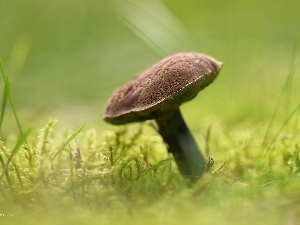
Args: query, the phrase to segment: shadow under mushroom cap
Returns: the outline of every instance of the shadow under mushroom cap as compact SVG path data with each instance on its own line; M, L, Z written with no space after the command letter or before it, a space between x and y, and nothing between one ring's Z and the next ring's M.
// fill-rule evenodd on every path
M107 104L104 115L104 120L113 124L121 124L146 120L155 118L162 112L177 108L182 104L197 95L198 92L214 81L222 65L222 63L211 57L203 54L195 53L179 53L170 56L160 61L133 79L123 87L115 91Z

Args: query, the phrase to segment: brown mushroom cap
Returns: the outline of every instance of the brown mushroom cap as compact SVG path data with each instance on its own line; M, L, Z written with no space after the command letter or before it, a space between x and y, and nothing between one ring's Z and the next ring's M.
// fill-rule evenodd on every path
M104 115L104 120L113 124L121 124L133 122L142 121L149 119L153 119L163 112L177 108L182 104L196 96L198 92L214 81L222 65L222 63L211 57L203 54L195 53L179 53L165 58L160 61L133 79L123 87L115 91L107 104Z

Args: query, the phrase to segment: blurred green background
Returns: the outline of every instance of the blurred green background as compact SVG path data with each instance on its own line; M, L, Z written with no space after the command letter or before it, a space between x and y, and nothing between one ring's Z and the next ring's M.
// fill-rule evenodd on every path
M224 66L217 80L194 100L182 107L184 117L194 130L200 129L203 123L218 118L229 127L241 122L261 124L269 119L291 66L300 28L300 1L295 0L277 1L246 0L242 1L234 0L225 1L209 0L139 0L121 1L87 0L83 1L57 0L48 1L44 0L0 0L0 53L7 72L13 83L13 96L23 124L28 127L43 126L51 116L70 126L77 126L84 123L91 127L99 127L104 130L108 127L101 119L105 103L114 90L157 61L170 54L182 51L195 51L208 54L223 62ZM299 74L299 55L295 60L295 75L293 85L293 92L289 93L287 108L299 102L300 79ZM12 115L7 113L3 131L16 130ZM0 89L3 90L3 81L1 81Z

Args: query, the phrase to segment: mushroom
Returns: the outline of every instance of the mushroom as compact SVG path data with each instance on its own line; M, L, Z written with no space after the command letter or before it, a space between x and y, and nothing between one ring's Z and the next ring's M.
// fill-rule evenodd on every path
M179 106L194 97L204 88L214 81L222 65L222 63L211 57L203 54L190 52L187 53L180 53L166 57L133 79L123 87L115 91L109 100L105 110L103 119L112 124L119 125L134 122L138 122L151 119L155 119L158 126L159 132L167 146L168 152L173 154L179 170L183 176L195 178L201 177L205 171L207 162L196 142L185 123L180 111Z

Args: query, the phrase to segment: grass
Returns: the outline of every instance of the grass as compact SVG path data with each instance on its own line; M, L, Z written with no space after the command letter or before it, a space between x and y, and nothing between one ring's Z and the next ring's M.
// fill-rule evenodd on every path
M111 132L102 135L93 130L83 131L66 147L66 141L71 136L71 132L58 132L64 130L56 126L54 121L50 121L47 126L28 138L28 142L19 147L18 154L14 156L7 168L5 166L11 157L10 142L1 144L1 164L5 175L1 179L1 213L7 215L0 220L13 222L22 221L37 224L40 218L47 218L49 224L81 223L94 224L95 220L107 224L141 224L180 224L186 222L204 221L202 223L239 224L288 224L299 219L300 158L299 133L282 134L279 141L272 145L272 150L262 157L259 150L262 139L256 140L260 135L250 130L231 130L229 134L217 123L214 127L210 142L214 150L211 154L215 160L215 165L202 179L189 189L178 173L171 158L166 155L165 148L157 136L147 124L141 125L137 132L133 133L124 128L115 133ZM57 154L61 146L65 146L61 152Z
M96 223L107 224L176 224L200 222L205 225L214 223L223 224L297 224L300 219L300 199L299 195L300 183L300 157L299 126L293 126L292 122L298 119L294 116L299 116L299 104L283 122L275 124L275 114L271 119L269 125L255 130L238 127L228 130L220 121L216 120L208 128L204 139L209 153L215 159L215 164L206 175L191 187L187 183L179 174L171 156L166 154L166 149L152 125L148 123L125 126L114 131L99 133L96 129L85 130L83 125L74 132L59 128L56 120L51 120L45 127L38 131L20 133L18 138L13 135L0 144L0 157L1 167L0 184L1 220L5 223L39 224L42 217L44 224L92 224ZM15 107L10 89L6 88L3 94L4 101L10 96L11 106ZM273 136L272 129L278 130ZM288 73L287 80L293 75ZM263 145L264 154L260 153ZM5 109L1 117L4 118Z
M294 44L299 35L299 3L295 1L280 2L251 0L218 3L210 1L133 1L102 1L88 0L84 3L65 1L14 2L3 0L0 9L0 47L3 58L0 62L2 96L0 122L0 224L11 224L178 224L300 224L300 138L299 71L299 44ZM215 163L203 178L190 187L180 175L162 140L151 123L133 124L116 128L102 123L99 112L112 91L127 80L159 59L170 53L187 50L208 53L225 63L216 82L190 103L182 106L183 115L207 158L212 157ZM49 119L49 115L59 119Z

